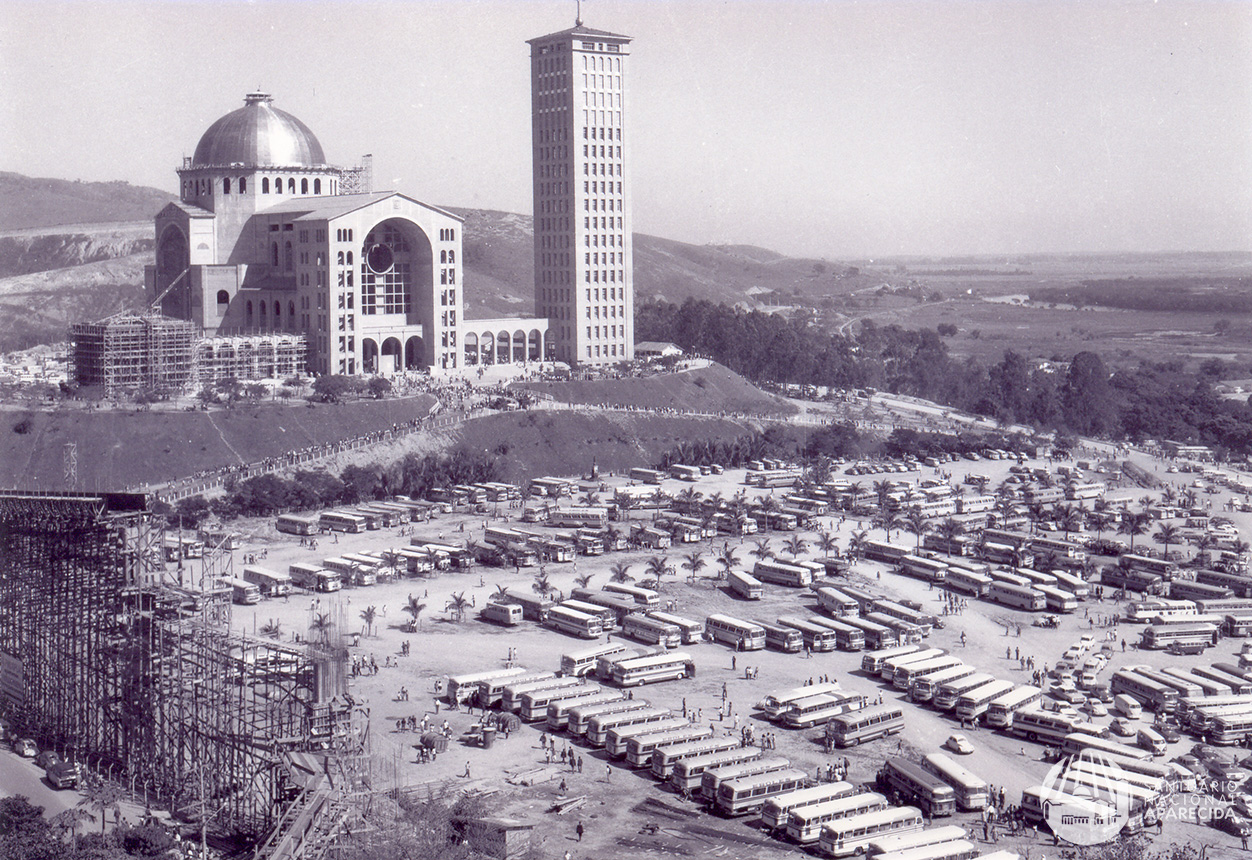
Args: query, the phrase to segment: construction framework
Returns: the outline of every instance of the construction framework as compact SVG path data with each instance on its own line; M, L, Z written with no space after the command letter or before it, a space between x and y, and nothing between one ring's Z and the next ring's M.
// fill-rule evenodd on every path
M160 394L177 393L192 383L195 371L195 346L198 335L195 324L154 313L144 315L124 312L96 322L74 324L70 327L72 376L82 386L102 386L106 396L113 397L123 393L146 390Z
M0 706L16 728L39 742L148 794L186 820L202 821L208 830L261 844L281 824L297 819L308 833L329 833L345 812L345 801L367 781L369 742L368 712L347 695L346 649L340 646L335 615L319 626L314 643L287 644L231 633L231 593L222 580L231 573L230 553L211 548L197 566L166 572L161 521L149 512L147 496L135 494L37 494L0 492Z

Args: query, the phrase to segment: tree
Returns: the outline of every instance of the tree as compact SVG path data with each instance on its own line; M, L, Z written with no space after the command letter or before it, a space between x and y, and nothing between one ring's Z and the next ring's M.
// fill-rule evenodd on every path
M793 534L784 541L783 548L794 560L804 553L808 551L808 543L800 534Z
M965 528L963 523L951 517L948 517L940 522L936 530L946 544L945 551L952 555L954 546L957 537L964 533Z
M579 588L585 589L589 587L591 581L594 577L594 574L588 573L574 576L574 581Z
M492 602L506 602L509 595L509 587L497 584L491 598Z
M1158 542L1164 544L1164 557L1168 559L1170 545L1178 542L1181 536L1180 529L1176 526L1169 524L1163 524L1153 537Z
M120 786L93 775L89 775L80 788L83 796L77 805L100 815L101 823L101 834L104 835L107 822L107 812L111 810L116 814L120 809L121 802L124 798L124 792Z
M875 516L872 521L874 525L886 531L888 541L892 540L892 532L902 526L902 521L899 515L895 511L889 510L881 510Z
M838 551L837 540L831 532L827 530L823 530L818 533L818 537L816 543L817 548L826 556L838 556Z
M368 636L373 627L378 612L376 606L370 605L360 612L360 616L365 623L364 635Z
M536 575L532 584L532 589L542 597L546 598L553 592L554 587L546 570L542 566Z
M86 810L78 807L70 807L55 815L49 822L50 826L54 828L63 841L66 835L70 836L71 851L76 853L78 849L78 829L80 824L94 821L94 816ZM0 832L7 832L7 828L0 827Z
M369 379L366 387L369 394L373 399L380 400L387 396L392 390L392 384L387 378L376 376Z
M927 518L918 507L912 507L905 513L903 526L906 530L915 535L915 549L920 550L920 542L923 534L930 531L932 527L927 520Z
M634 578L629 573L631 565L625 562L617 562L610 566L610 582L615 583L628 583L632 582Z
M334 627L334 624L329 613L317 613L310 625L310 629L313 633L317 634L317 638L321 640L322 644L330 645L330 634Z
M450 611L455 617L458 623L463 622L465 613L469 609L471 604L470 600L465 597L465 592L456 593L452 593L450 601L445 605L445 610Z
M767 538L754 539L754 548L748 552L760 561L765 561L775 556L770 546L770 540Z
M728 541L724 545L722 552L718 555L716 560L721 569L720 578L727 578L735 565L739 563L739 560L735 553L735 550Z
M647 561L645 570L649 578L655 579L658 588L664 575L672 572L668 562L668 556L652 556Z
M411 594L409 593L406 604L401 611L411 616L410 628L410 632L414 632L420 628L420 616L428 604L421 602ZM502 592L507 590L507 588L498 593L500 597L503 596Z
M324 375L319 377L313 382L311 399L329 403L338 403L348 396L359 391L362 383L357 377L344 375Z
M1135 537L1146 533L1147 515L1128 511L1123 511L1118 526L1117 533L1127 535L1130 539L1130 550L1133 551Z
M1080 509L1070 505L1065 505L1055 509L1056 521L1063 533L1065 541L1068 541L1071 533L1081 529L1083 517Z
M868 539L868 533L865 531L854 531L850 537L848 550L849 556L855 560L861 559L864 554Z
M264 624L259 628L259 632L266 637L277 641L282 638L282 629L281 622L277 619L271 618L268 623Z
M635 498L629 494L618 491L613 498L613 503L622 514L624 520L629 520L629 513L637 504Z
M690 581L694 582L698 575L699 571L706 567L706 563L703 557L703 552L699 551L694 551L685 555L681 567L689 572L689 577Z
M1097 539L1101 539L1103 531L1108 529L1113 524L1114 520L1112 515L1105 511L1094 511L1087 516L1089 526L1095 530L1097 534Z

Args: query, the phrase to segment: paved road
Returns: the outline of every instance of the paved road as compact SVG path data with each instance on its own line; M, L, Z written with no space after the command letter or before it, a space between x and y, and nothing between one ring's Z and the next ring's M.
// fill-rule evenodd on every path
M43 807L45 818L51 818L63 811L76 806L83 796L76 790L55 790L44 778L44 771L31 760L19 757L6 745L0 747L0 797L24 795L35 805ZM142 806L123 801L121 808L123 819L133 822L141 820L143 812ZM82 831L87 832L93 825L83 824ZM94 828L99 828L99 817L94 821Z

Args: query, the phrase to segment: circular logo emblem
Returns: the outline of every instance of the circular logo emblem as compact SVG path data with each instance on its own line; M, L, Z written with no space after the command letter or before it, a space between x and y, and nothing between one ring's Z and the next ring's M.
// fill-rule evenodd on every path
M1125 772L1119 765L1097 751L1084 750L1078 754L1064 758L1050 770L1043 782L1042 804L1045 818L1053 832L1062 839L1077 845L1094 845L1115 839L1131 816L1131 798L1124 788L1127 782Z

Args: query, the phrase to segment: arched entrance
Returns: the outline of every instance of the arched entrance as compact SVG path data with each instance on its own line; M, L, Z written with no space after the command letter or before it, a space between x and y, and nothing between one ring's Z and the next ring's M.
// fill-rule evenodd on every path
M517 363L523 363L526 359L526 336L525 332L521 330L516 330L513 335L512 354L512 360Z
M370 230L362 246L361 281L361 314L367 317L378 315L403 315L407 324L419 323L418 314L423 302L418 290L431 289L432 253L429 239L417 225L407 219L391 218L378 223Z
M542 359L541 338L541 334L539 330L535 329L530 332L529 339L529 351L528 356L530 361L539 361Z
M464 337L464 364L467 366L476 366L479 362L479 340L477 334L472 332L467 332Z
M378 345L372 338L362 338L362 368L365 373L376 373L378 370Z
M501 364L509 363L511 361L510 350L510 342L511 344L510 334L506 331L500 331L497 337L497 362Z
M405 342L405 355L404 366L406 370L418 370L425 366L425 351L422 337L412 336Z
M379 372L384 375L390 375L397 372L402 368L403 349L398 337L389 337L382 343L382 354Z
M484 332L481 337L481 349L482 363L485 365L491 365L495 363L495 340L494 335L490 332Z

